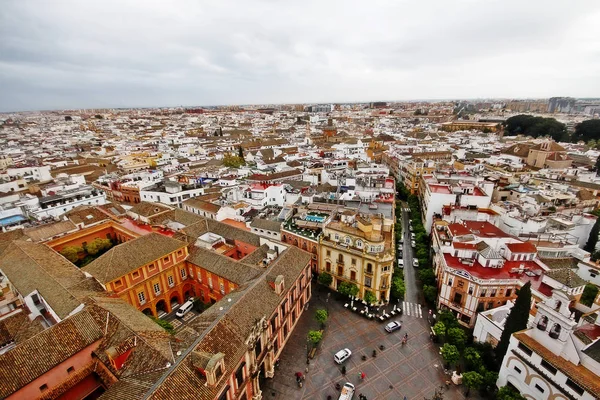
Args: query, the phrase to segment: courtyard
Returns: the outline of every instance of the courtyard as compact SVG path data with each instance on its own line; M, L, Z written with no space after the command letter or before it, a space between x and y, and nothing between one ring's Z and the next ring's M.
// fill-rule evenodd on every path
M385 323L367 320L362 316L344 308L342 301L335 300L333 293L328 300L325 290L315 285L309 308L302 316L286 345L273 379L266 379L263 387L263 399L329 399L337 400L339 393L335 384L353 383L356 387L355 400L360 392L369 399L421 399L432 396L436 388L443 386L444 400L464 399L464 388L451 385L447 388L444 383L447 379L443 370L443 364L436 345L430 341L427 312L406 314L387 321L402 321L402 328L392 333L387 333L384 329ZM321 328L314 318L314 312L320 308L328 308L329 316L322 341L315 356L307 367L307 331ZM345 362L346 376L342 375L340 366L333 361L333 354L344 348L349 348L353 355ZM296 372L302 372L306 378L301 388L296 384ZM403 346L400 339L408 332L408 342ZM359 377L362 372L366 375L364 381ZM472 392L470 398L477 398L476 394ZM372 356L376 349L376 357Z

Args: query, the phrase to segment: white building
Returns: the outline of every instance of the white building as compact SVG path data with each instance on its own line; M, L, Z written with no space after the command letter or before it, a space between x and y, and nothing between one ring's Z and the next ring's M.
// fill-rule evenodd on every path
M497 383L497 387L510 386L516 389L527 399L546 400L557 399L572 400L590 400L600 398L600 321L582 318L578 326L568 308L570 301L569 294L555 288L550 299L538 304L538 309L532 327L512 335L508 349L502 363Z
M185 200L204 194L204 189L202 186L190 185L186 185L173 181L166 181L162 184L157 184L140 190L140 200L146 202L156 202L180 208Z

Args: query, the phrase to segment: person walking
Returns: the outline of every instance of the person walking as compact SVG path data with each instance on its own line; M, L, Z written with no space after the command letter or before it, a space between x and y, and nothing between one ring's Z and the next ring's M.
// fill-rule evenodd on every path
M366 376L367 375L363 372L361 372L360 375L361 380L365 381L364 380Z

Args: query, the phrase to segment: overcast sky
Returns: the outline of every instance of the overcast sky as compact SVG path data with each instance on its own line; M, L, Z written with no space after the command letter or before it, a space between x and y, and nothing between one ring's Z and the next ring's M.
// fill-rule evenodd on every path
M370 1L224 1L105 0L99 1L3 0L0 6L0 111L76 108L322 102L499 97L549 97L553 96L600 97L600 0L558 0Z

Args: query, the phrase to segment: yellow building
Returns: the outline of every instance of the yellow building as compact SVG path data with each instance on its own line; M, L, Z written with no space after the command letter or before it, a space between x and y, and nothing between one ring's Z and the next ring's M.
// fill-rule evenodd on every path
M456 121L441 123L441 129L445 131L450 132L470 130L478 130L486 132L496 132L500 130L500 124L496 122L484 122L465 120Z
M389 219L374 215L361 215L353 211L347 210L335 217L333 221L325 226L319 242L319 273L327 272L333 276L331 287L336 290L341 282L348 282L356 285L359 289L358 296L363 299L366 292L370 291L376 299L385 302L389 301L391 283L395 253L393 242L393 216Z
M440 163L443 163L452 159L452 153L447 151L441 151L437 152L413 153L411 160L405 162L401 170L402 181L411 194L417 194L419 187L419 183L422 176L433 173L438 167Z

